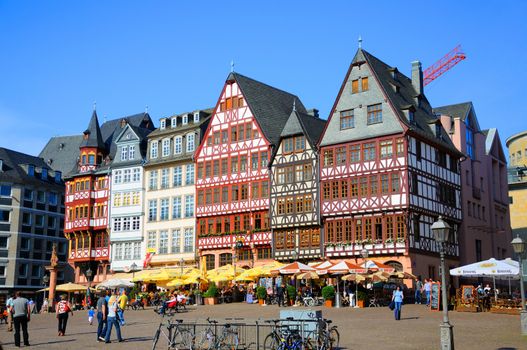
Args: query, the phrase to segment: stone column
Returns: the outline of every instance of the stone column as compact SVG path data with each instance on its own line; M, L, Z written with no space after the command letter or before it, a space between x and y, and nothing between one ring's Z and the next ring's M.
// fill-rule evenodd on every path
M57 265L58 266L45 266L45 270L49 271L49 290L47 298L48 300L48 309L53 307L54 306L53 302L55 297L55 293L57 282L57 277L58 271L62 268Z

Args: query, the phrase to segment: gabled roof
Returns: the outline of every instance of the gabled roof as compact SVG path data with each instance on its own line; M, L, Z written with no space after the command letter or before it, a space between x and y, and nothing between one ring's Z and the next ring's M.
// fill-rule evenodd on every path
M308 114L299 112L293 109L284 127L280 136L280 139L291 136L299 135L304 134L312 147L316 146L324 128L326 121Z
M461 121L466 122L468 117L470 117L471 113L475 113L474 110L473 103L469 101L470 102L465 102L456 104L437 107L433 109L434 114L439 115L446 115L455 118L461 119ZM479 131L480 129L478 120L474 116L472 119L474 131Z
M488 156L492 153L493 147L497 147L497 153L499 158L505 162L506 158L499 135L497 128L492 128L480 131L485 135L485 152Z
M227 81L235 80L241 90L243 95L247 102L247 104L252 112L265 136L272 144L277 145L281 133L291 113L294 103L297 110L301 113L307 113L305 107L297 96L276 88L270 86L237 73L233 72L228 75Z
M103 141L96 111L94 110L87 129L83 133L84 137L79 147L94 147L99 149L105 152L105 145Z
M34 176L32 176L27 173L27 167L22 166L32 165L40 169L44 168L49 171L53 171L53 169L47 165L43 159L38 157L33 156L5 148L0 147L0 158L2 161L2 169L0 169L0 182L3 182L19 184L31 184L36 186L41 185L44 183L48 184L52 184L61 188L63 188L63 184L56 183L53 175L49 174L47 180L41 179L36 171Z
M64 174L71 172L77 165L78 158L80 153L79 147L83 139L82 135L75 135L71 136L61 136L51 137L38 156L45 161L47 165L56 170L60 171Z
M434 114L430 104L424 95L419 95L413 85L411 79L401 73L395 68L383 62L363 49L359 48L353 59L344 81L343 87L347 80L353 66L366 63L370 66L372 73L376 79L388 101L392 106L399 120L408 130L433 143L438 144L461 156L461 154L456 148L450 139L446 131L441 127L441 138L435 136L435 125L440 121ZM405 114L404 110L413 110L414 121L412 123ZM334 113L335 105L331 112ZM343 86L339 96L342 92Z
M82 147L83 139L82 135L76 136L64 136L54 137L50 139L39 155L54 169L61 171L63 174L71 176L77 173L77 166L80 153L79 147ZM148 113L140 113L125 117L114 119L106 122L101 125L100 130L105 149L109 152L110 159L114 158L117 147L114 141L125 126L127 124L137 129L136 133L140 135L155 129L152 121ZM127 123L122 123L124 119Z

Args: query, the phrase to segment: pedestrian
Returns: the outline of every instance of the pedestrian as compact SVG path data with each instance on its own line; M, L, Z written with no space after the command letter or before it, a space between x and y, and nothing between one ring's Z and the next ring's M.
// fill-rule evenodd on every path
M426 299L426 306L429 306L430 304L430 295L431 291L432 279L425 279L425 283L423 287L424 291L425 291Z
M277 302L279 307L283 306L284 288L284 284L282 283L280 284L278 284L276 289L277 295Z
M415 287L415 304L421 304L421 296L423 285L419 276L416 280Z
M16 347L20 347L20 328L22 328L23 336L23 341L25 346L30 346L29 341L29 337L27 328L31 313L28 301L26 298L22 297L19 291L17 291L11 309L15 331L14 335L15 345Z
M97 319L98 323L97 334L97 341L105 341L105 337L107 328L108 305L105 296L105 294L102 290L99 294L99 297L97 301Z
M119 322L117 319L117 314L118 304L116 296L112 295L109 300L108 305L107 328L105 339L105 343L110 343L111 330L115 325L118 341L120 342L124 341L121 335L120 327Z
M73 317L73 313L70 302L66 299L66 295L61 295L60 298L61 300L57 303L56 308L56 317L58 320L58 336L64 336L65 334L69 314L70 312Z
M14 298L15 300L15 295L11 295L10 299L9 297L6 303L6 306L8 313L7 325L8 323L7 331L9 332L13 331L13 322L11 310L13 306Z
M35 303L32 298L30 298L28 303L29 305L31 314L34 314L35 312Z
M394 312L395 320L400 320L401 314L401 310L404 296L400 286L397 286L396 290L394 291L392 296L392 300L395 304Z
M123 326L125 325L124 315L124 312L127 306L128 302L128 297L125 289L123 291L118 300L118 310L117 314L122 327Z
M94 324L93 323L94 313L95 315L94 307L91 307L88 311L88 320L90 325Z

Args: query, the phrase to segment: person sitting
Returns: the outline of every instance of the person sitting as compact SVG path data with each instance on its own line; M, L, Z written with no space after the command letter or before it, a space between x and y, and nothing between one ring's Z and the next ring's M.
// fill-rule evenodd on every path
M159 314L162 315L166 312L167 309L175 309L177 313L177 298L175 294L172 294L169 300L163 302L162 306L159 311Z
M187 297L181 292L177 294L176 301L177 299L176 310L177 308L177 307L181 307L186 310L185 304L186 306Z

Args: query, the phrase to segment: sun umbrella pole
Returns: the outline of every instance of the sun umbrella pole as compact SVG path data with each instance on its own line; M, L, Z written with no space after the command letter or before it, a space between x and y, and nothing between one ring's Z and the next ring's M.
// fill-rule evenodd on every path
M355 303L354 307L357 308L358 308L358 279L357 281L358 276L357 275L357 271L355 271L355 280L356 288L355 299Z
M337 287L337 293L335 301L335 306L336 308L340 308L340 300L339 283L339 276L338 274L336 279Z

